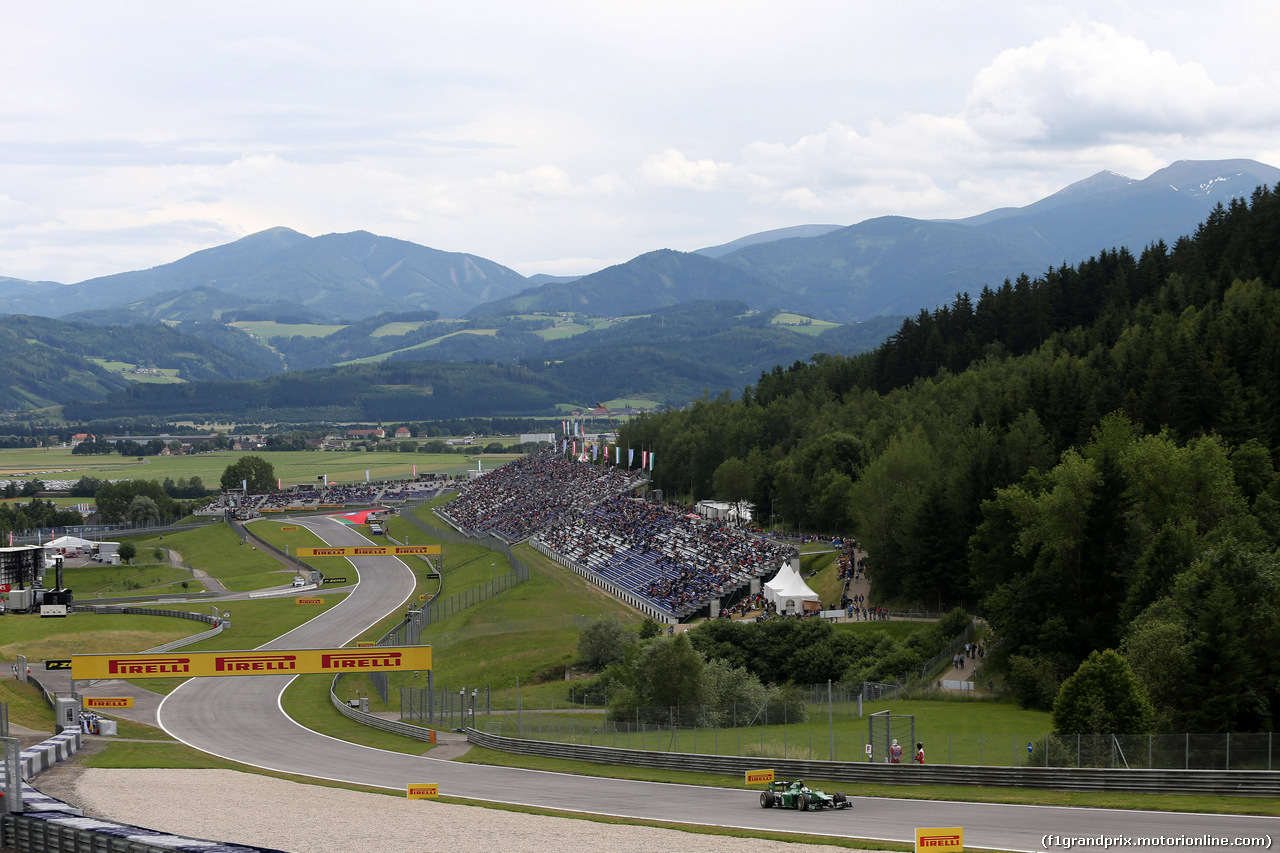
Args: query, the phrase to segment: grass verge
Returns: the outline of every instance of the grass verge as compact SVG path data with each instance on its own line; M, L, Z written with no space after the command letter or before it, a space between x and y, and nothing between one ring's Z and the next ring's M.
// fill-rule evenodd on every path
M335 738L389 751L417 755L427 753L434 746L427 742L379 730L350 720L334 708L329 697L329 687L333 677L328 675L303 675L293 680L282 697L282 707L289 716L310 729ZM344 689L340 682L339 698L356 698L355 688Z
M861 785L856 788L846 783L817 779L805 779L810 786L830 792L842 789L849 795L905 799L1162 811L1198 812L1220 814L1280 816L1280 802L1258 798L1173 795L1115 792L1078 792L963 786L925 786ZM595 777L743 789L758 792L758 787L750 786L739 776L596 764L588 762L510 754L473 746L458 762L524 768Z
M192 620L158 616L112 613L77 612L65 618L43 619L34 614L7 614L0 618L0 657L11 661L19 654L27 655L34 673L40 660L68 658L75 654L137 652L206 630L208 626Z
M88 768L134 769L225 769L256 774L298 783L392 796L403 797L402 792L323 780L249 767L207 754L178 743L136 743L118 742L95 754L74 759ZM717 836L764 839L769 841L832 845L853 849L910 851L911 845L806 835L793 836L780 833L735 830L665 822L624 819L442 796L438 801L449 804L475 806L523 814L590 820L601 824L631 826L648 826Z

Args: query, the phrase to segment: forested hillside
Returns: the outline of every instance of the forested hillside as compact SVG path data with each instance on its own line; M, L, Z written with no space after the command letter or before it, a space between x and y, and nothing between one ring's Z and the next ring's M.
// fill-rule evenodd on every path
M136 417L163 419L183 418L208 421L228 418L243 421L401 421L555 413L554 404L567 396L567 391L545 376L518 366L409 362L388 362L292 372L253 382L209 382L168 385L136 385L110 395L105 402L69 402L63 409L68 420L85 422Z
M1026 276L910 320L877 351L856 357L825 356L768 372L737 401L725 395L626 425L622 443L656 451L655 487L700 498L734 489L728 471L747 470L755 506L796 529L856 534L866 548L877 595L934 609L960 603L988 618L997 635L993 656L1024 703L1045 708L1091 650L1118 648L1149 689L1164 731L1271 731L1280 712L1280 479L1275 472L1280 428L1280 194L1262 187L1250 199L1217 209L1191 238L1150 247L1136 258L1123 249L1032 279Z
M265 376L280 369L279 356L258 346L246 334L219 324L183 324L177 329L159 324L133 327L101 326L18 315L0 318L0 356L5 366L6 381L0 388L0 410L17 411L59 404L71 399L100 398L134 385L119 369L107 370L100 362L117 362L173 371L182 382L215 378L245 379Z
M198 383L185 388L149 386L96 395L107 400L91 402L88 393L65 408L67 418L99 420L138 416L161 419L263 420L310 421L338 419L384 420L554 414L557 403L589 404L628 396L682 406L710 389L741 388L768 366L809 357L814 351L861 352L882 341L895 325L888 317L849 326L818 326L811 335L797 327L772 322L778 312L751 313L742 302L701 302L673 306L598 330L547 340L536 333L554 323L551 318L491 318L469 321L438 321L432 313L379 315L322 337L276 337L270 351L236 328L224 327L227 344L242 343L265 354L254 363L278 367L281 359L313 367L259 381ZM386 356L386 368L350 363L340 369L315 367L336 360L374 360L374 353ZM212 323L182 324L198 336L212 331Z

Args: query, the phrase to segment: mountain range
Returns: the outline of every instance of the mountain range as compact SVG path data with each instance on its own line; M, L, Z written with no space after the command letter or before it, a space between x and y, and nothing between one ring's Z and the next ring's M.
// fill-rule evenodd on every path
M126 272L69 285L0 278L0 320L0 343L11 378L0 390L0 411L19 411L123 395L172 416L186 395L154 387L155 383L258 382L290 370L315 370L359 362L424 361L522 366L534 372L541 399L574 389L592 398L635 397L678 405L702 393L739 389L772 365L806 359L816 352L851 354L875 347L909 316L1011 278L1079 262L1107 248L1124 247L1136 253L1156 241L1174 242L1195 232L1216 206L1250 196L1259 185L1280 183L1280 169L1248 160L1178 162L1140 181L1103 171L1025 207L999 209L963 219L934 221L888 216L849 225L804 225L755 234L692 253L660 249L585 276L528 278L481 256L443 251L365 232L310 237L286 228L275 228L144 271Z
M287 228L273 228L148 270L120 273L69 285L0 280L0 313L20 313L53 317L104 309L132 311L140 319L217 319L229 308L215 303L195 313L201 316L173 316L189 311L190 293L206 301L227 303L240 312L251 311L278 316L283 311L297 318L313 318L324 322L365 317L391 310L436 310L446 316L459 316L479 302L501 298L526 286L526 279L511 269L474 255L442 251L362 231L311 237Z
M973 293L1005 279L1083 260L1102 250L1122 246L1136 252L1161 239L1170 244L1195 230L1216 204L1247 196L1259 185L1280 183L1280 169L1250 160L1181 161L1138 180L1103 171L1025 207L999 209L958 220L922 220L887 215L848 226L806 225L764 232L689 254L662 249L584 277L524 277L505 266L469 253L446 252L365 232L309 237L287 228L275 228L144 271L126 272L69 285L0 278L0 312L56 317L72 314L89 322L221 320L229 316L296 322L348 322L390 311L433 311L442 317L573 311L601 316L634 314L698 299L745 301L753 309L780 307L839 322L910 313L942 304L964 290Z

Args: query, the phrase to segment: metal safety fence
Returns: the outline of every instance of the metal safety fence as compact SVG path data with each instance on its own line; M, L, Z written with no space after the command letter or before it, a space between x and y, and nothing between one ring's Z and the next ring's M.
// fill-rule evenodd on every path
M505 707L511 702L512 690L493 691L487 686L437 686L429 675L427 684L400 688L401 719L418 725L457 728L472 724L473 719L492 716L495 707ZM443 649L453 644L498 634L525 633L532 634L567 630L580 631L592 618L584 615L563 614L554 616L472 625L435 637L434 648ZM564 678L563 671L557 670L558 677Z
M1280 743L1272 733L1096 735L1055 735L1040 731L1009 732L945 731L913 719L894 702L863 703L861 685L811 685L785 697L752 704L701 705L608 709L586 691L566 693L565 684L545 685L490 692L488 702L477 707L473 728L512 738L635 750L653 750L727 756L886 763L891 739L899 738L904 749L903 762L910 762L917 743L923 744L927 764L992 767L1247 771L1280 770ZM890 719L877 729L871 715L887 711ZM415 697L401 697L404 702L422 701Z
M406 610L404 621L389 631L375 643L379 646L421 645L422 631L431 624L496 596L528 580L530 576L529 565L514 556L508 543L492 537L473 537L424 521L411 511L420 503L401 508L400 516L431 537L447 544L479 545L502 553L510 567L509 571L499 574L495 571L495 577L476 587L445 597L437 594L417 608ZM388 702L390 695L390 683L387 673L370 673L370 682L384 704Z

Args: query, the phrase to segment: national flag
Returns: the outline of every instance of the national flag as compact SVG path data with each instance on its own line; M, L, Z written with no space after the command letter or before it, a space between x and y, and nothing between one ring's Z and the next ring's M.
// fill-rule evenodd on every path
M629 448L628 453L628 466L629 468L633 467L634 463L634 459L635 453L634 449Z
M649 457L649 470L652 472L654 469L655 462L655 458L656 454L654 452L650 452Z

